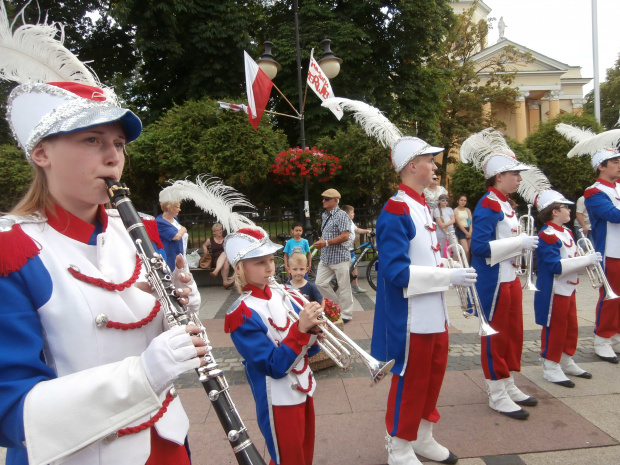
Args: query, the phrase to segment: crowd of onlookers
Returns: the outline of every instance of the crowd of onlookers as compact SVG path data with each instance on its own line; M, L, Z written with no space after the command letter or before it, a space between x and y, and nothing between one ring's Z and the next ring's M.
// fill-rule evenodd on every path
M439 184L439 178L434 175L432 184L424 190L426 201L430 208L437 226L437 235L441 248L442 256L446 258L449 254L449 246L454 242L453 236L464 249L466 256L469 256L472 227L472 214L470 209L466 206L468 200L466 196L462 195L454 199L454 208L450 207L451 203L450 195L447 189Z

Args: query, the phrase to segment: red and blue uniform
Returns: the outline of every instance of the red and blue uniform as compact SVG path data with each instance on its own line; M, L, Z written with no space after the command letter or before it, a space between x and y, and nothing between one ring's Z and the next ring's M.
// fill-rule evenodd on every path
M476 287L482 309L489 323L499 334L481 337L481 362L486 379L493 380L510 378L510 371L520 371L520 362L523 342L522 291L520 281L516 274L515 259L522 251L522 240L517 236L519 221L506 195L491 186L487 193L480 199L473 214L473 230L471 244L472 264L478 275Z
M161 442L172 444L175 463L189 463L185 443L189 422L178 398L173 399L162 418L149 430L111 440L104 439L120 429L145 423L162 407L166 392L159 396L153 391L141 366L139 356L164 328L162 312L155 313L156 299L132 285L137 279L146 280L133 243L116 211L99 210L97 223L94 227L56 206L56 215L24 217L4 217L0 219L0 296L0 372L0 445L8 448L6 465L45 464L58 460L68 464L143 464L156 458L152 452L160 449ZM97 317L106 314L109 321L138 326L124 331L97 325ZM154 242L160 245L154 220L147 228ZM186 461L176 458L179 451ZM112 284L106 288L96 282Z
M416 440L420 421L424 419L436 423L440 417L436 404L447 364L448 348L448 318L444 291L449 290L451 270L444 268L436 233L436 226L424 197L402 183L396 195L387 202L377 221L377 247L381 258L378 270L377 293L371 351L372 356L380 360L395 360L386 415L386 428L389 435L411 441Z
M298 465L312 465L315 431L313 401L312 397L316 384L307 359L320 351L315 335L299 332L297 323L289 319L287 312L296 309L280 290L268 286L262 289L248 284L244 292L230 308L225 319L225 331L230 334L234 345L244 359L243 364L255 399L258 423L267 445L273 464Z
M584 193L585 203L591 223L595 249L603 256L602 264L608 281L614 292L620 295L620 190L616 183L611 183L599 178L596 183L588 188ZM604 338L610 338L620 333L620 299L603 300L605 293L604 287L601 286L599 300L596 307L595 335Z

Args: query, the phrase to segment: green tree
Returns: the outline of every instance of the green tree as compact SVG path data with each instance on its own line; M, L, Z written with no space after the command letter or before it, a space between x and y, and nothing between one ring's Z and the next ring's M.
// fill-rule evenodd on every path
M471 20L477 6L476 1L469 10L458 16L455 26L451 30L445 42L446 50L435 65L445 70L448 76L443 96L444 108L439 116L441 146L445 147L443 162L439 168L439 173L446 173L449 165L455 162L454 157L448 156L450 150L456 148L470 135L489 127L505 127L504 123L496 118L492 112L485 111L484 104L500 104L509 109L515 108L518 90L512 86L518 68L531 61L530 55L522 53L512 46L505 47L498 53L491 56L482 63L475 63L474 58L486 45L489 26L483 19L475 25ZM447 178L442 175L442 183Z
M319 42L326 37L331 39L333 52L343 60L340 74L331 81L336 95L364 101L384 111L392 121L402 123L406 133L434 139L437 128L437 116L441 106L442 70L434 65L434 60L441 51L441 42L447 34L453 14L447 0L424 1L371 1L359 2L327 0L301 0L299 5L300 41L303 73L307 68L311 48L315 48L315 58L320 59L322 52ZM265 14L266 25L257 34L258 41L270 40L275 44L274 57L283 66L274 82L295 105L298 100L294 20L291 0L270 3ZM321 136L334 135L343 125L330 112L320 107L320 101L308 90L305 109L306 145L313 146ZM285 131L292 146L298 145L300 140L298 122L288 118L278 118L277 125ZM274 96L276 111L291 113L291 109L281 97Z
M217 102L208 98L197 101L190 101L169 110L156 122L146 127L140 138L128 147L129 159L126 165L124 178L134 193L134 203L147 211L157 201L159 192L170 180L183 179L205 173L219 177L226 183L238 189L257 205L265 205L278 189L267 182L268 171L276 154L288 147L284 135L272 129L267 118L260 125L258 131L254 131L243 112L237 113L221 110Z
M12 208L23 195L29 186L32 175L32 170L25 158L24 153L13 144L7 144L5 145L0 145L0 190L2 194L0 197L0 212L7 212Z
M577 126L590 128L595 132L601 132L602 128L592 116L585 115L563 114L552 120L540 123L537 131L526 138L525 143L536 157L538 166L546 175L554 188L562 193L571 200L577 200L583 193L584 189L593 183L595 178L595 173L591 166L589 156L569 158L565 156L575 144L569 142L554 128L560 122Z
M601 124L608 130L619 127L620 117L620 54L613 68L607 68L606 81L600 84L601 116ZM584 107L584 110L587 114L594 115L594 91L590 91L586 96L587 102Z

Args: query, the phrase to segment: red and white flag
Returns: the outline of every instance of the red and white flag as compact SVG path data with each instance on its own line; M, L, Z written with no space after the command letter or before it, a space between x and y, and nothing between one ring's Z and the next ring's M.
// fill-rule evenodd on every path
M327 77L323 72L318 63L314 58L313 53L314 49L312 48L307 79L307 84L323 102L328 98L335 97L333 90ZM343 117L343 109L339 107L331 108L330 109L339 120Z
M261 118L268 102L273 84L264 72L260 69L255 61L244 51L245 72L246 82L246 88L248 99L248 108L249 106L248 118L251 125L257 130Z
M220 108L221 108L235 112L244 111L247 115L248 111L248 107L246 105L242 104L236 104L220 101L218 101Z

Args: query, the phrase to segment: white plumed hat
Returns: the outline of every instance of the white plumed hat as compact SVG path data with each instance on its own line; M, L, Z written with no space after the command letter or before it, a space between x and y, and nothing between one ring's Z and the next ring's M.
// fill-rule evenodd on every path
M600 164L609 159L620 157L620 129L616 129L597 134L589 129L577 127L563 123L559 123L555 129L569 141L577 144L568 152L567 157L590 155L592 168L596 170Z
M487 180L488 179L500 173L511 171L524 171L530 169L530 166L522 163L517 160L516 156L503 137L502 133L492 128L488 128L472 135L463 142L460 149L460 158L462 162L472 162L475 168L482 172Z
M117 121L123 124L128 143L135 140L141 132L142 126L139 118L129 110L121 108L112 89L103 87L92 72L72 53L62 45L64 37L62 26L55 24L22 25L13 31L8 19L4 3L0 1L0 79L14 81L21 84L10 93L7 103L7 119L14 136L29 159L32 151L41 140L51 135L71 132ZM54 38L60 33L60 41Z
M330 109L340 108L351 111L355 120L369 136L376 138L380 144L387 148L391 149L391 160L396 172L400 172L407 164L417 156L429 154L436 155L443 152L443 148L432 146L420 138L407 136L403 136L400 130L383 115L378 109L363 102L344 98L334 97L325 100L321 105Z
M552 204L557 203L572 205L574 203L567 199L560 193L552 189L550 183L544 173L539 169L535 167L531 167L530 169L522 173L522 179L517 191L529 204L533 204L540 212Z

